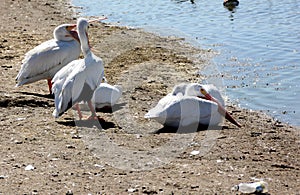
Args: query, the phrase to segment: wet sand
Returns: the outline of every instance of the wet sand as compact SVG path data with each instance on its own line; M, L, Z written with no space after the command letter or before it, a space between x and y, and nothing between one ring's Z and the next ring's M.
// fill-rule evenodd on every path
M236 184L261 179L268 181L270 194L300 194L299 163L299 128L293 127L275 120L261 112L246 110L227 103L228 110L244 127L238 128L227 122L221 127L210 130L202 130L179 135L153 121L144 120L143 116L158 100L169 92L175 84L182 82L201 82L201 76L194 74L200 69L210 65L210 60L214 55L213 51L192 48L179 38L161 37L135 29L131 29L103 24L93 24L89 29L90 40L94 53L105 61L105 73L109 83L121 85L124 90L123 97L113 113L97 113L107 121L100 125L77 121L75 112L71 110L58 119L51 117L54 106L53 100L49 98L46 81L42 81L15 89L15 79L25 53L42 42L52 38L52 31L58 25L64 23L75 23L76 15L70 5L63 1L6 0L0 5L2 22L0 26L1 95L0 99L1 119L0 144L1 148L0 173L0 194L139 194L232 194L231 187ZM25 168L30 164L35 168L26 172ZM191 155L191 151L199 151L198 155Z

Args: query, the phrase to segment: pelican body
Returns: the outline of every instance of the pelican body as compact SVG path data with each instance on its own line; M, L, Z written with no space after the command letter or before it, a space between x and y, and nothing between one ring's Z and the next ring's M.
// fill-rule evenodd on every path
M120 86L116 85L111 85L107 83L101 83L95 91L92 98L92 103L96 105L94 106L99 109L107 106L110 107L111 107L116 104L119 99L120 99L122 94L122 90Z
M94 92L93 96L91 100L94 107L96 109L106 108L111 109L112 105L113 107L121 97L122 93L122 89L121 86L115 85L111 85L107 83L101 83ZM87 110L88 106L84 103L79 103L80 109L83 110Z
M54 34L54 39L49 40L39 45L25 54L25 57L22 61L21 69L16 77L17 82L16 87L35 82L44 79L48 79L49 90L51 94L51 80L58 71L63 67L73 60L78 59L80 55L81 50L77 32L73 30L77 25L71 24L62 24L54 29L53 36Z
M82 17L77 20L77 28L81 45L81 49L85 58L79 60L75 60L71 62L59 71L56 74L52 80L53 85L52 90L55 96L55 109L53 114L56 118L60 116L70 108L75 105L77 105L79 117L81 120L82 116L77 103L82 101L87 102L89 106L92 113L92 117L96 118L96 113L92 105L91 100L95 90L99 85L103 78L104 74L104 68L103 64L102 59L93 54L89 46L88 33L87 35L88 21Z
M188 126L194 124L210 125L214 126L218 125L223 121L224 117L229 120L236 125L240 126L229 114L224 108L224 100L220 92L212 85L202 85L195 83L190 84L180 84L174 87L172 92L166 96L162 98L154 108L150 109L148 113L146 113L144 117L149 119L153 119L165 126L177 127L181 127Z

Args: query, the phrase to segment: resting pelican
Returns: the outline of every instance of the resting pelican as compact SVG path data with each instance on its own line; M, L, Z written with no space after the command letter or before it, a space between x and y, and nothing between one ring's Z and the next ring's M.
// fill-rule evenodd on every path
M121 97L122 93L122 89L121 86L115 85L111 85L106 82L100 84L95 91L91 100L93 105L95 106L93 107L97 109L106 108L111 109L112 105L113 107ZM81 102L79 105L80 109L85 110L87 109L87 105L86 104Z
M54 29L53 36L54 34L54 39L49 40L37 46L25 54L25 57L22 62L21 68L16 78L17 82L16 87L21 85L28 84L44 79L47 79L50 93L51 95L51 80L53 77L60 69L73 60L77 59L80 55L80 44L77 32L73 30L76 26L76 24L62 24Z
M195 83L190 84L181 84L174 87L172 92L166 96L162 98L154 108L150 109L148 113L145 114L145 118L153 119L166 126L176 127L183 126L188 126L192 124L212 125L213 126L217 125L221 123L224 117L237 126L241 128L241 125L233 119L229 113L225 110L224 105L224 100L221 95L219 91L212 85L202 85Z
M120 86L116 85L111 85L107 83L101 83L97 89L96 89L92 98L92 102L96 105L94 106L99 109L105 107L111 107L117 103L117 102L120 98L122 94L122 89Z
M52 90L55 96L55 109L53 114L56 118L62 115L66 111L74 105L76 105L80 120L82 116L79 107L77 103L81 101L88 102L88 105L92 114L90 119L98 119L98 118L92 104L91 99L95 90L99 85L103 78L104 74L104 68L103 64L102 59L93 54L90 48L89 43L87 31L89 21L83 18L79 18L77 21L77 25L79 37L81 44L81 49L85 59L75 60L71 62L59 71L57 73L54 77L52 81L53 85Z

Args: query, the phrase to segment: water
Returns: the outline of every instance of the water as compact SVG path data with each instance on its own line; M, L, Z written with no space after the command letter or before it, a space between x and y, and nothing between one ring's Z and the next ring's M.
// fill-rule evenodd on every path
M204 48L211 48L221 54L212 60L218 68L219 72L212 76L223 78L224 85L228 87L226 93L231 101L249 109L265 111L280 120L300 127L300 88L299 84L300 76L300 1L294 0L281 1L277 0L240 1L238 8L232 12L223 7L222 1L204 1L196 0L192 1L186 0L128 0L124 1L120 0L105 1L101 0L72 0L73 5L83 7L82 15L93 16L105 15L109 18L108 22L116 23L123 25L138 27L152 26L152 29L174 29L174 32L181 32L185 34Z

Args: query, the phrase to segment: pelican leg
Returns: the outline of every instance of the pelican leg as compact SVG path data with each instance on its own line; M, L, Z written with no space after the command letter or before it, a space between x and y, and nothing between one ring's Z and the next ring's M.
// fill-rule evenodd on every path
M91 120L100 120L101 118L97 116L95 109L91 101L92 100L88 101L88 105L90 110L92 114L88 119Z
M52 93L52 84L51 80L53 79L47 79L49 90L51 96Z
M79 116L79 119L82 120L83 116L80 110L80 108L78 104L75 104L75 109L76 109Z

